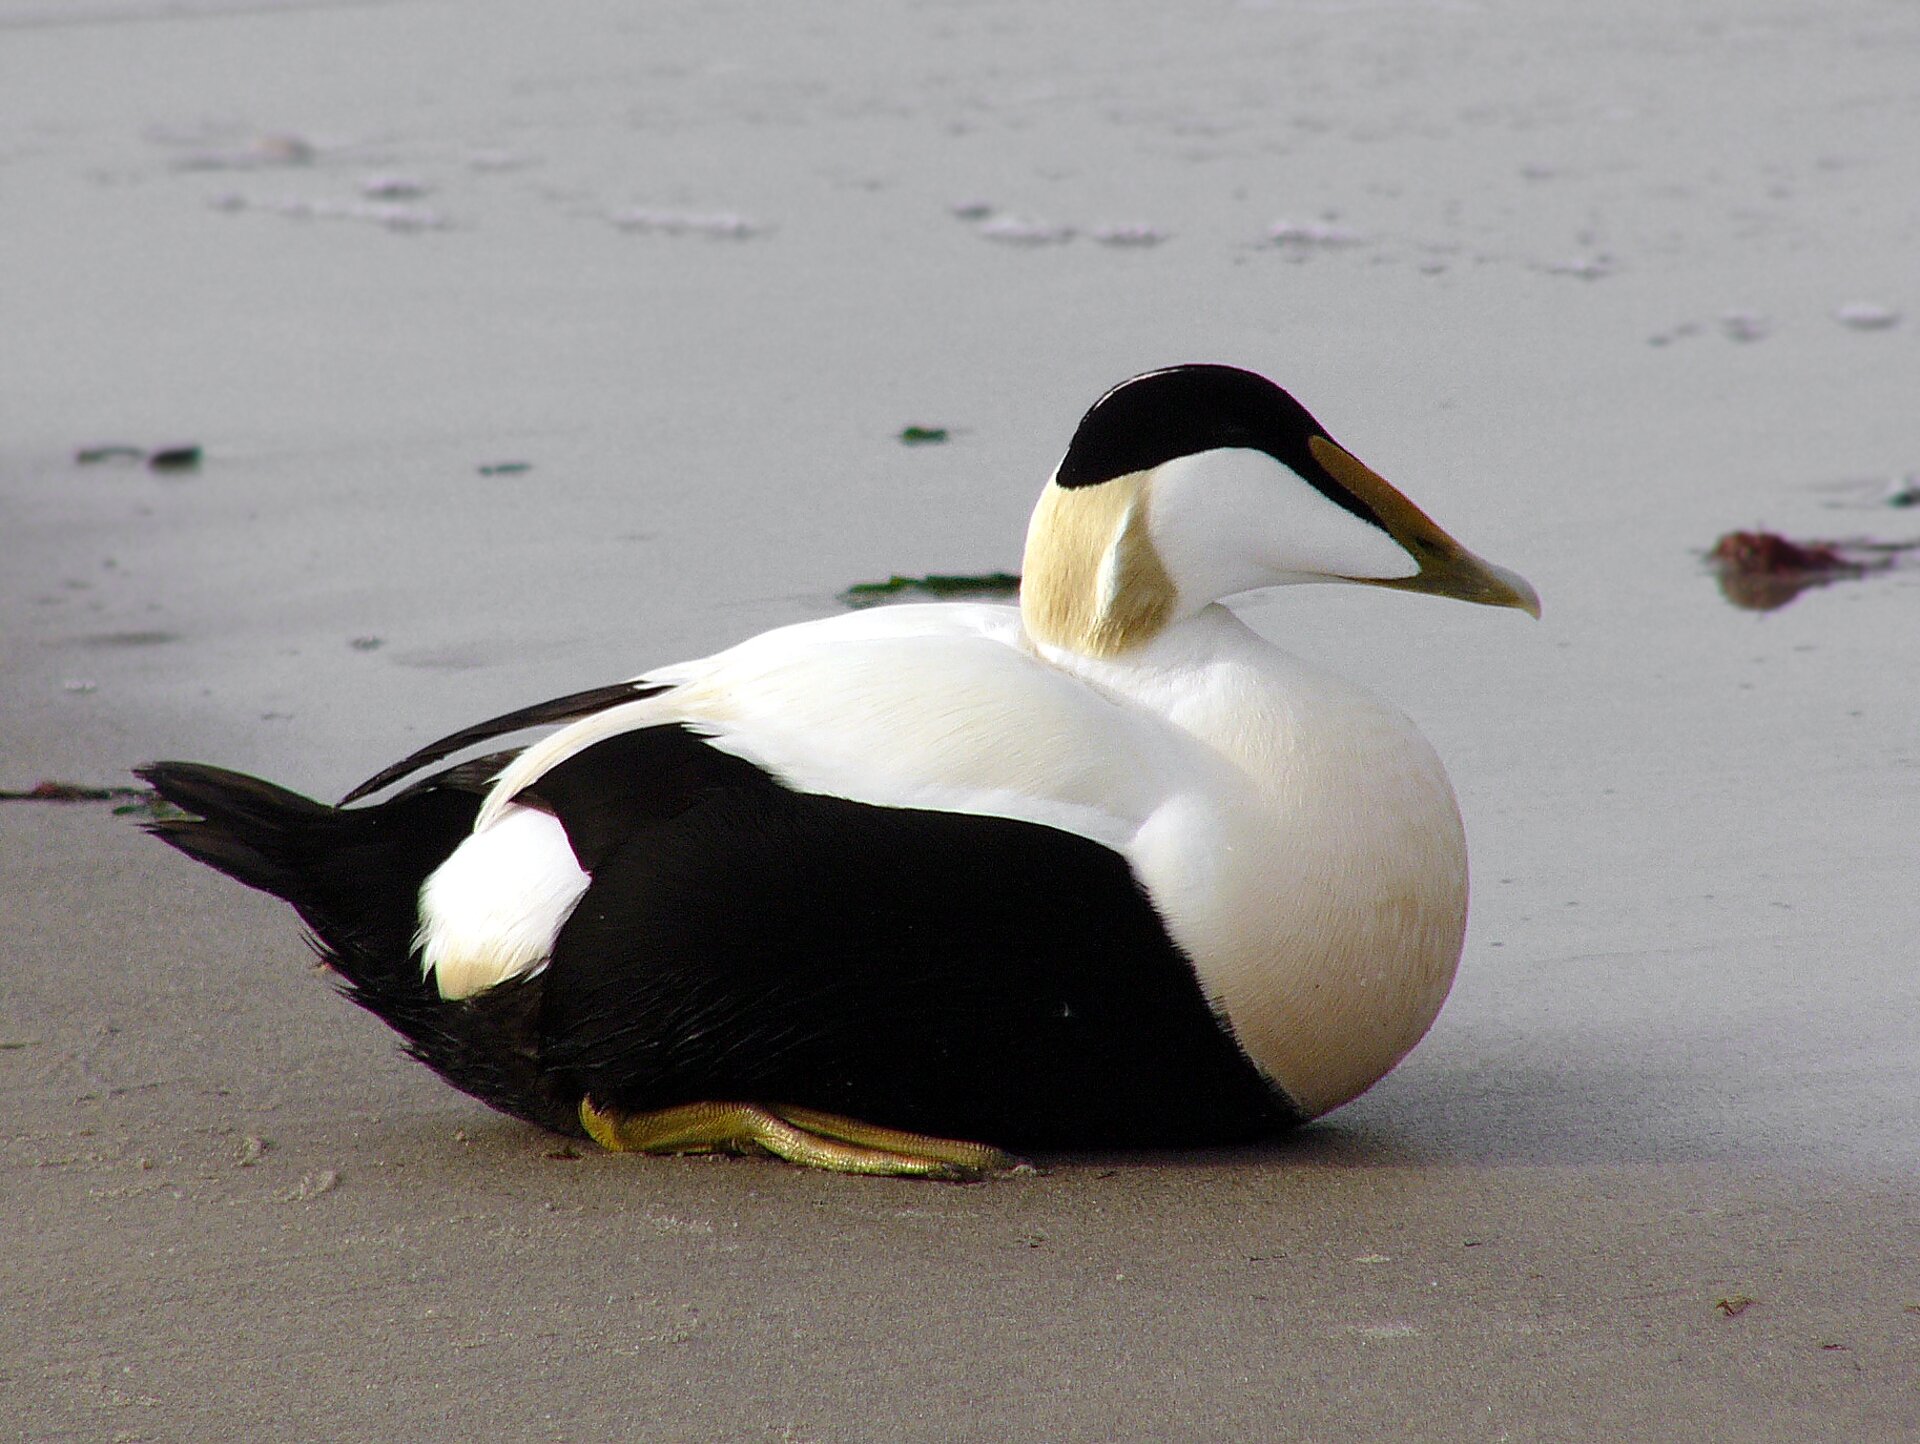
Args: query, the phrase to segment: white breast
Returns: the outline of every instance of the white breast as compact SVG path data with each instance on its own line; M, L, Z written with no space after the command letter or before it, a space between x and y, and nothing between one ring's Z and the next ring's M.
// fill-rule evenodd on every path
M1241 782L1237 791L1173 799L1140 831L1127 855L1245 1051L1311 1116L1354 1098L1386 1073L1426 1033L1450 989L1464 936L1467 902L1466 846L1456 802L1439 759L1409 720L1350 683L1274 649L1217 606L1202 614L1205 635L1188 625L1167 634L1165 672L1106 663L1082 664L1094 681L1141 691L1175 724L1231 761Z

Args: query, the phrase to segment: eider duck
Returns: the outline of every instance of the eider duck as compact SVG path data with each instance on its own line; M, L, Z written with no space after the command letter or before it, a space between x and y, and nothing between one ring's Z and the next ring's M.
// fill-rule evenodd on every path
M174 848L294 905L349 996L398 1030L411 1054L484 1103L547 1128L642 1153L755 1152L842 1171L968 1179L1016 1164L1010 1150L1212 1145L1250 1139L1320 1115L1367 1090L1422 1038L1447 995L1463 943L1469 882L1462 825L1445 770L1412 723L1358 687L1272 646L1220 602L1266 587L1323 580L1364 583L1540 613L1530 584L1464 549L1263 376L1221 365L1181 365L1132 377L1086 412L1031 517L1018 605L900 605L781 627L714 655L511 712L432 743L327 806L250 777L198 764L156 763L139 774L185 815L148 824ZM560 724L522 749L451 761L484 743Z

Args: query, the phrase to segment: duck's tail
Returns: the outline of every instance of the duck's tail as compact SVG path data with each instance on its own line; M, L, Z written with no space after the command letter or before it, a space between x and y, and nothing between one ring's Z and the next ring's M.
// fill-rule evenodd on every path
M539 977L516 979L471 999L448 1001L422 972L414 945L420 887L471 830L489 780L505 760L497 757L461 764L373 806L331 807L251 776L201 764L162 761L135 770L161 798L187 815L146 822L144 829L195 860L290 903L306 924L317 952L339 975L350 999L378 1015L406 1039L407 1051L462 1090L503 1111L555 1130L578 1135L577 1096L555 1082L538 1059Z

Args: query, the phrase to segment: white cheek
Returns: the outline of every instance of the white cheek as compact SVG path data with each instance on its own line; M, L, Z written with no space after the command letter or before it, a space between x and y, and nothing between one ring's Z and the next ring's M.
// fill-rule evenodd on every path
M1259 587L1338 578L1381 580L1413 576L1419 569L1413 558L1379 527L1348 512L1266 453L1242 448L1225 448L1176 459L1155 469L1148 487L1148 527L1156 548L1185 600L1194 606Z

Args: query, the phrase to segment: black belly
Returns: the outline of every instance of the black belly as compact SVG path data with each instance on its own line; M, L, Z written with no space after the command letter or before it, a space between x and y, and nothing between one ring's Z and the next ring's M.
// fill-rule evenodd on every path
M788 790L678 728L658 728L603 743L544 777L522 800L554 809L594 878L540 978L540 1052L555 1081L620 1110L641 1111L705 1099L808 1105L891 1126L1030 1148L1208 1144L1246 1139L1298 1121L1299 1115L1242 1055L1122 857L1096 842L1030 823L962 814L884 808ZM664 793L659 765L671 753L680 769Z

